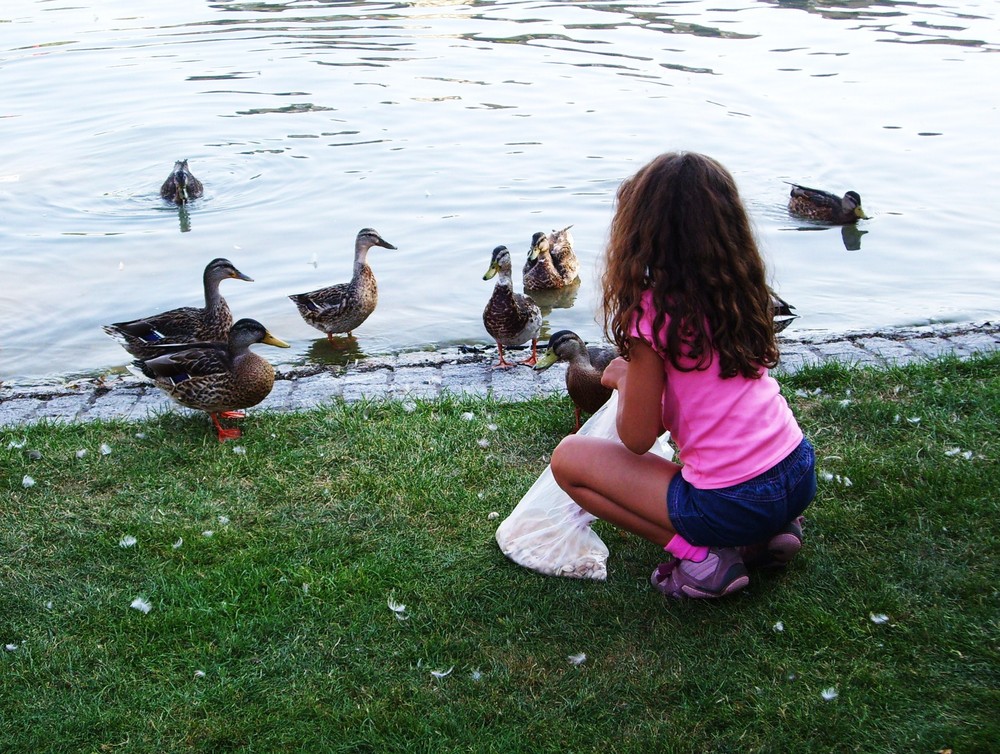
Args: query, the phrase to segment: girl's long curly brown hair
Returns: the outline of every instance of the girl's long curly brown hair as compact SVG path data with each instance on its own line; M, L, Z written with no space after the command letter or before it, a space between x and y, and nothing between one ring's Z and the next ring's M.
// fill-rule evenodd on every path
M762 367L774 368L779 356L774 330L771 294L766 281L765 266L734 179L723 166L711 158L697 153L671 152L656 158L619 186L602 279L605 333L628 359L630 329L641 312L640 298L646 289L651 289L655 308L654 332L659 334L669 314L666 343L653 344L679 369L707 369L714 351L718 358L722 377L759 378ZM694 359L695 367L681 366L681 355Z

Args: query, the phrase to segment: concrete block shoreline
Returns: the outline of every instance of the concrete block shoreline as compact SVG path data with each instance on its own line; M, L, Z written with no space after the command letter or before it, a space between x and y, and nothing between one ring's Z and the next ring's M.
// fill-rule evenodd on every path
M363 359L347 367L300 367L280 372L270 397L251 411L304 411L334 400L413 400L468 395L515 401L565 392L564 365L558 364L540 373L526 367L502 370L493 368L496 358L495 347L460 347L434 351L414 351ZM796 336L780 339L782 360L775 374L792 373L807 366L831 362L880 368L930 360L945 356L967 358L1000 350L1000 321L893 329L888 331ZM117 419L137 421L169 411L185 411L152 385L130 375L115 375L26 386L0 386L0 430L38 422L78 422Z

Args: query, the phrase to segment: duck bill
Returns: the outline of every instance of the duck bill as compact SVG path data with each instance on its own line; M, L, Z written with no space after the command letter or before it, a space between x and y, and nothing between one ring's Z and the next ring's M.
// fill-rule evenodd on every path
M533 244L530 248L528 254L528 261L533 261L537 260L540 254L539 248L537 244Z
M273 335L268 330L261 342L270 345L282 348L290 348L289 344Z
M492 263L487 271L483 276L483 280L488 280L494 277L499 271L499 267L496 263Z
M869 217L859 205L855 210L855 214L858 219L869 219Z
M381 238L379 242L375 244L381 247L392 250L397 250L397 247Z
M548 349L533 367L535 371L541 371L546 369L556 362L558 358L554 350Z
M234 269L233 273L229 277L231 278L249 282L254 282L254 279L246 275L239 271Z

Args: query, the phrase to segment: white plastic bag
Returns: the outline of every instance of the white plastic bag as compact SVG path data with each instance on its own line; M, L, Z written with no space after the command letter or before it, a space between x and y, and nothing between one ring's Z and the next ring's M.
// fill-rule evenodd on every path
M542 574L584 579L606 580L608 548L590 526L596 517L582 509L557 485L549 465L542 474L496 531L496 540L502 552L515 563ZM577 434L618 440L616 421L618 394L615 390L610 399L579 430ZM650 451L670 460L673 455L665 433Z

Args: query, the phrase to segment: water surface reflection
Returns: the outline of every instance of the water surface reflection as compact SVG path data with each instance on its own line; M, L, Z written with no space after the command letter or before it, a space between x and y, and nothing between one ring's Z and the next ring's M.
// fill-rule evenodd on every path
M1000 117L988 94L1000 73L997 4L974 0L933 3L757 0L704 0L589 3L487 2L178 2L139 6L120 0L83 8L34 0L13 0L1 9L0 67L5 83L0 135L0 378L26 378L120 367L124 355L98 325L190 302L190 284L212 257L229 257L258 282L226 296L236 316L253 316L294 345L274 358L302 364L446 344L489 344L480 315L491 290L481 282L482 267L496 244L525 250L535 229L574 224L582 281L565 299L544 303L547 329L571 329L596 342L599 263L618 183L657 152L682 147L712 154L733 170L751 212L778 291L800 314L787 333L996 317L999 176L983 167L997 161ZM350 278L354 233L363 226L378 227L400 250L372 261L380 291L379 307L340 355L301 320L286 295ZM856 226L810 232L788 214L786 181L858 188L872 217ZM206 186L205 196L181 210L163 205L156 193L165 166L187 157Z

